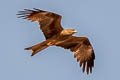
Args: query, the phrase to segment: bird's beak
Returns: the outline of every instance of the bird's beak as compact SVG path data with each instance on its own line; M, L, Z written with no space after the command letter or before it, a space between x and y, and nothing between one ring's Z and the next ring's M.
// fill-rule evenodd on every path
M75 31L74 29L73 33L77 33L76 29Z

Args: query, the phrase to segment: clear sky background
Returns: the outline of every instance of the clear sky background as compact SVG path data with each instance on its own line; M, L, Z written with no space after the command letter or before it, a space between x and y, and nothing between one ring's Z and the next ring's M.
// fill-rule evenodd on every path
M118 0L0 0L0 80L120 80L120 26L120 1ZM62 15L63 16L62 21L62 26L65 28L73 28L77 30L78 32L75 36L88 36L89 39L92 44L95 51L96 57L95 62L95 66L92 74L88 75L86 73L82 73L82 71L73 55L73 53L68 50L65 50L61 48L57 47L50 47L46 49L38 54L32 57L30 56L31 52L32 51L25 51L24 48L27 47L31 46L40 42L44 40L44 37L42 33L39 29L39 26L37 22L31 23L32 22L26 20L18 19L16 15L18 11L22 10L25 8L29 9L36 8L46 10L58 13Z

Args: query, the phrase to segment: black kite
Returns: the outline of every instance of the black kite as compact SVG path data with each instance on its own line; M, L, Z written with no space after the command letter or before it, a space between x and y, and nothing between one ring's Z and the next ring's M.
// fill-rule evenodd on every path
M73 53L74 51L74 57L77 58L77 62L81 63L80 64L80 68L82 66L83 73L85 71L85 67L86 69L87 75L90 71L92 74L92 68L94 67L94 63L95 55L92 47L87 37L79 37L73 36L71 35L77 32L75 29L63 29L63 27L61 25L61 17L62 19L61 15L54 13L50 12L37 9L34 8L33 10L25 9L23 10L25 11L19 11L19 14L17 15L22 15L18 17L21 18L22 18L30 20L33 22L36 21L38 21L40 25L40 29L41 29L46 39L46 40L38 44L31 47L25 48L25 50L31 50L33 51L31 56L32 56L44 49L50 46L56 46L63 47L63 48L71 50Z

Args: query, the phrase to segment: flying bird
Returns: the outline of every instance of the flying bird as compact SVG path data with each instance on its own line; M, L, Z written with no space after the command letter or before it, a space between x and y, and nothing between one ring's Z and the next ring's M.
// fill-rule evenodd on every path
M28 20L33 21L31 22L37 21L39 22L40 28L42 31L45 37L45 41L42 42L30 47L24 49L27 50L32 50L32 52L31 56L33 56L37 53L41 51L50 46L54 46L61 47L65 49L68 49L74 53L74 59L75 57L80 64L80 67L82 67L82 71L84 72L86 68L86 70L87 74L92 73L92 69L94 66L95 55L94 52L92 45L91 45L89 40L87 39L89 38L82 36L84 37L71 36L76 33L78 32L74 29L64 29L61 25L61 20L62 16L58 14L51 12L46 11L37 9L35 8L31 9L33 10L25 9L22 11L18 11L20 12L16 15L19 15L19 18L27 19Z

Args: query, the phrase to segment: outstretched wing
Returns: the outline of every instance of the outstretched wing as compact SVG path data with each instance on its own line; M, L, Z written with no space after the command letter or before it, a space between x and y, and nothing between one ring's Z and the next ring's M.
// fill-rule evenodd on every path
M83 73L85 71L85 67L86 69L87 75L90 71L92 74L92 68L94 67L94 63L95 55L92 47L87 37L78 37L72 36L72 37L65 41L61 43L56 44L56 46L58 46L62 47L66 49L69 49L74 52L74 57L77 58L77 62L80 62L80 68L82 66Z
M34 8L33 10L25 9L23 10L25 11L18 11L20 12L16 15L21 15L17 18L21 18L31 20L32 22L37 21L39 22L40 26L40 28L45 36L46 40L47 39L55 35L61 31L62 30L64 29L61 27L61 16L55 13L50 12L37 9Z

